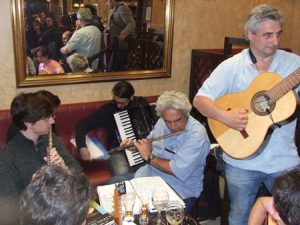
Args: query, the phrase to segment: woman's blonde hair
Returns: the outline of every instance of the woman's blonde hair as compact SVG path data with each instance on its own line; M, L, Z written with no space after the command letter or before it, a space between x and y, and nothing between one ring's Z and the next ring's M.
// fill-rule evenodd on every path
M73 73L74 72L91 72L87 58L80 54L76 53L73 54L67 58L67 62L70 67Z

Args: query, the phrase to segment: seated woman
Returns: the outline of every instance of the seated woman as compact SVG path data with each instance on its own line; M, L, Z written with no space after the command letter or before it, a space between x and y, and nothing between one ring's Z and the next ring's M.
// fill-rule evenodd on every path
M37 48L36 55L39 62L39 70L38 74L40 75L51 74L58 74L65 73L64 70L58 62L49 58L49 50L47 46L41 46Z
M73 73L83 72L86 73L92 72L92 70L89 65L89 63L86 57L80 54L76 53L73 54L67 58L67 62Z

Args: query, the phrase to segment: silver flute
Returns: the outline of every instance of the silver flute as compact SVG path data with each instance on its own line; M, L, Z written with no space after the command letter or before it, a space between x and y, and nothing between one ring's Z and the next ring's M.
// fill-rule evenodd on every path
M135 151L136 149L134 145L135 144L130 144L128 145L124 145L114 148L110 149L108 152L109 155L114 154L118 152L122 151L126 149L131 151ZM173 136L178 135L185 132L185 130L181 131L160 136L159 137L155 137L147 139L145 139L149 142L159 141L157 140L159 140L168 138Z

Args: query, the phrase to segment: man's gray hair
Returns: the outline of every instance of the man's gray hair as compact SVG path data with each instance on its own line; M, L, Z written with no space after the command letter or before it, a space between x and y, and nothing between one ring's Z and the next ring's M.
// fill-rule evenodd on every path
M263 22L267 20L279 21L282 26L284 21L283 15L280 10L277 9L277 8L272 5L268 4L261 4L252 9L248 17L248 19L244 27L244 34L246 39L248 39L247 34L250 30L255 35L259 25Z
M92 21L93 17L91 10L88 8L80 8L77 13L77 19L84 22L89 23Z
M192 106L185 94L181 93L182 92L170 91L165 91L158 99L156 103L156 114L160 117L165 109L175 109L181 111L184 115L188 117L192 108Z

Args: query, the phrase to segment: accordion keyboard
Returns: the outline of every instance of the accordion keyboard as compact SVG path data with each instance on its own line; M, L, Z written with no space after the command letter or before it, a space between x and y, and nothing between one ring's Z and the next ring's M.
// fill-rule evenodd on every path
M115 122L116 122L119 134L120 134L121 140L128 139L136 141L135 133L134 132L129 115L127 110L125 110L114 114ZM139 164L143 162L144 161L140 155L138 151L133 151L125 150L128 161L130 166L134 166Z

